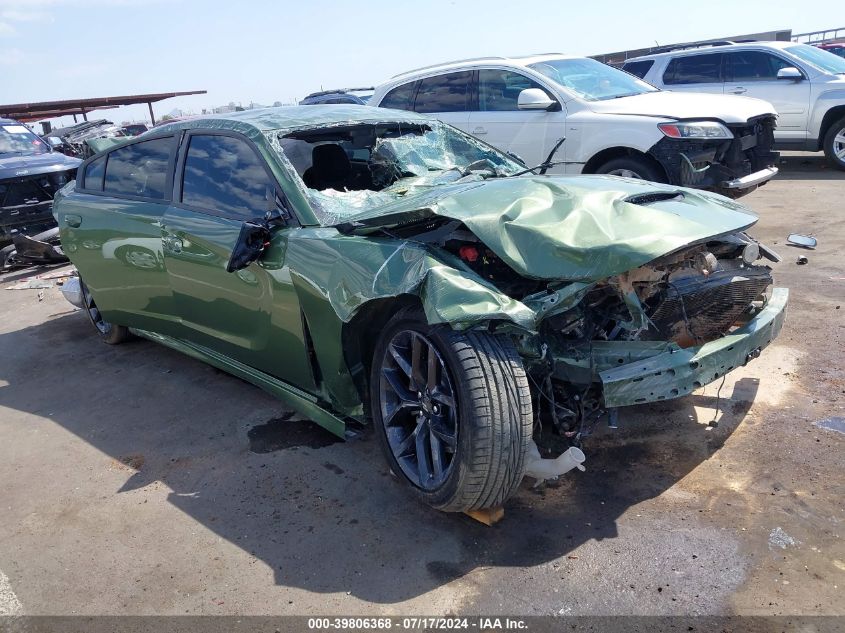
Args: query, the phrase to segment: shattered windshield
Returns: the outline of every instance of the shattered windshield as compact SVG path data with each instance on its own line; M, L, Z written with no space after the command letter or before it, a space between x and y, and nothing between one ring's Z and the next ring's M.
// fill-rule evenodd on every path
M447 125L436 122L387 122L326 127L296 131L282 136L273 144L299 176L320 222L326 226L338 223L353 215L376 208L403 197L438 186L507 176L523 170L524 166L489 146Z
M37 136L28 130L25 126L18 124L12 124L10 125L0 125L0 155L27 155L47 153L49 149L45 143Z
M587 101L598 101L637 95L658 90L654 87L629 74L592 59L573 58L575 59L557 59L531 64L530 67Z

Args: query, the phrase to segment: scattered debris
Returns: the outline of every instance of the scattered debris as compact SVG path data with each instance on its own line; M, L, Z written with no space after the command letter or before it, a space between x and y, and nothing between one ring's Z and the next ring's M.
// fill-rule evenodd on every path
M806 265L808 262L808 258L804 256L800 256L797 260L796 263L799 265Z
M845 434L845 417L835 416L830 417L814 422L814 425L818 427L839 432Z
M815 237L799 234L790 234L787 238L787 245L810 249L815 249L817 245L817 241Z
M75 268L70 268L51 272L38 275L35 276L36 279L64 279L70 277L76 276L79 274Z
M777 547L781 549L785 549L790 546L794 546L799 543L790 536L780 527L775 527L770 533L768 541L770 549L774 547Z
M54 287L52 282L38 279L32 279L30 280L23 280L7 288L7 290L15 290L38 289L46 289Z

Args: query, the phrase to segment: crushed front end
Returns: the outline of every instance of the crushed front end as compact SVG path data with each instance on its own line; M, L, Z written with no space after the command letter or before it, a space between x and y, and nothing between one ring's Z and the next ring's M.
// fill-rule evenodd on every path
M785 318L788 290L772 287L771 269L763 260L778 261L777 255L741 231L682 249L624 273L588 283L547 284L537 280L522 279L509 272L491 251L461 244L450 249L483 276L513 295L521 291L530 293L520 298L539 315L536 333L514 334L530 380L537 423L535 440L550 455L579 443L605 415L614 425L617 408L682 397L754 359L779 334Z
M648 151L662 165L671 184L712 190L735 198L749 193L776 175L779 152L773 151L776 118L772 115L761 115L740 124L724 124L732 138L691 138L683 134L684 123L660 125L665 136Z

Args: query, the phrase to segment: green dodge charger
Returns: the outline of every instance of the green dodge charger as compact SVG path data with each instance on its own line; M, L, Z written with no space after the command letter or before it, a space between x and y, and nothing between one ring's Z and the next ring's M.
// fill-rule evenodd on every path
M614 420L619 407L681 397L757 357L782 329L788 290L773 287L769 261L778 255L745 233L757 220L745 207L716 194L612 176L545 176L546 165L533 167L447 125L412 113L359 106L309 106L257 110L167 124L89 158L54 201L64 250L79 271L78 282L66 285L65 295L85 309L102 340L113 345L136 335L160 342L252 382L341 437L349 424L372 422L390 468L422 501L447 512L498 507L513 493L526 473L540 479L561 474L584 459L578 447L603 418Z

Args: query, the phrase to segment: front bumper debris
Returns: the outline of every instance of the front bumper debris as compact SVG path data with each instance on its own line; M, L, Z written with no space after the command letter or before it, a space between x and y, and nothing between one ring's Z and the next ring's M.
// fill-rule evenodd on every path
M770 167L751 174L724 182L723 187L730 189L736 189L741 190L757 186L768 181L776 175L779 171L777 167Z
M788 298L788 288L775 288L766 306L752 319L728 335L700 346L683 349L676 347L642 360L600 371L599 375L603 388L604 405L608 408L633 405L679 397L720 378L725 374L755 358L779 334L784 322Z

